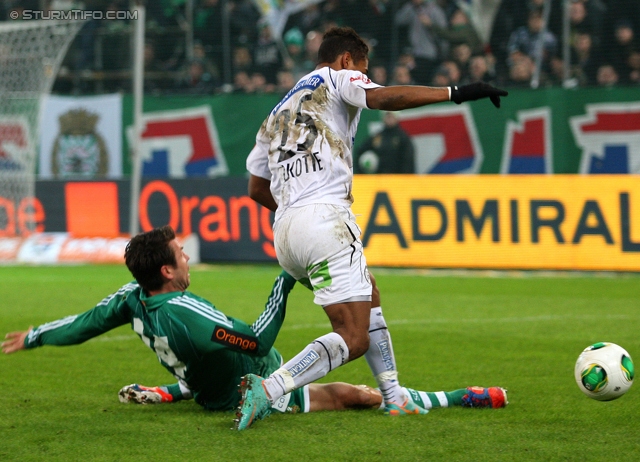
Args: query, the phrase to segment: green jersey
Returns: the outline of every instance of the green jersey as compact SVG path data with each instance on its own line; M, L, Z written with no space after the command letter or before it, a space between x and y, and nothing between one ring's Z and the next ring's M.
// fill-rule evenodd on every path
M135 281L126 285L104 299L89 311L44 324L32 330L25 340L25 348L32 348L44 345L69 345L78 344L124 324L130 324L136 333L148 347L154 350L161 364L172 374L188 386L199 404L210 410L233 410L241 399L237 389L241 376L250 373L267 376L281 365L281 356L273 346L285 316L286 300L296 281L284 272L276 280L264 310L252 326L226 315L206 300L190 292L175 292L149 296Z

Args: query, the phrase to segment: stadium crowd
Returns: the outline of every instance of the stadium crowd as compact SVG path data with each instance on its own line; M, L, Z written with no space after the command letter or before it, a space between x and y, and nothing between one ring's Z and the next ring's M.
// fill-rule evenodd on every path
M194 0L193 14L185 14L186 0L146 1L145 91L159 94L213 94L223 92L253 93L286 92L300 77L314 68L317 51L324 31L335 24L351 26L368 41L371 48L369 77L381 84L455 85L480 80L504 87L530 87L534 75L541 87L563 85L567 87L640 85L640 3L636 0L568 0L570 64L565 67L563 39L564 1L550 1L546 12L544 0L501 0L490 31L481 34L470 19L468 5L475 2L450 0L325 0L311 4L288 18L281 37L277 37L252 0ZM72 45L53 91L78 94L96 92L95 80L100 80L102 91L129 91L131 61L129 23L122 21L88 21ZM4 0L0 15L8 21L27 10L59 10L124 11L129 9L129 0ZM187 30L191 30L193 40L185 40ZM193 16L191 29L186 18Z

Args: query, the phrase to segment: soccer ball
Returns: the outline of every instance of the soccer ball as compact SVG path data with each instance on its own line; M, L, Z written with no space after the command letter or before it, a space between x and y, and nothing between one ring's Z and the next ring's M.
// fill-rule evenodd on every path
M360 168L362 172L371 174L377 172L379 164L379 157L375 152L368 150L361 154L358 162Z
M632 359L628 352L617 344L606 342L598 342L584 349L578 358L574 369L575 379L580 390L589 397L601 401L609 401L619 398L627 392L633 383L634 375L634 367Z

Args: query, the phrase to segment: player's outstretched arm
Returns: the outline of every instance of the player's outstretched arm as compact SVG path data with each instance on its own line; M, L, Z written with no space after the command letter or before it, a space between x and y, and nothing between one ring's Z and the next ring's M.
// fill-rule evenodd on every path
M369 109L375 109L393 111L413 108L441 102L449 101L449 91L447 87L433 87L408 85L406 86L391 86L366 89L366 101Z
M31 326L28 330L24 331L11 332L6 334L5 339L1 345L3 353L8 354L13 353L20 350L25 349L24 343L27 336L34 326Z
M508 95L507 91L492 86L483 82L475 82L467 85L450 87L408 86L391 86L366 89L366 96L367 106L371 109L376 109L392 111L414 108L441 102L453 101L459 104L466 101L473 101L484 98L489 98L496 107L500 108L500 98Z

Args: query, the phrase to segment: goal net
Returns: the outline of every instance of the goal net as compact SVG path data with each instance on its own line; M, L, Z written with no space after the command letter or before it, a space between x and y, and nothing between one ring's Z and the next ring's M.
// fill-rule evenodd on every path
M38 121L41 101L50 91L61 62L72 40L85 22L81 21L65 21L42 20L14 23L0 23L0 236L26 235L35 230L33 202L35 187L39 125Z

